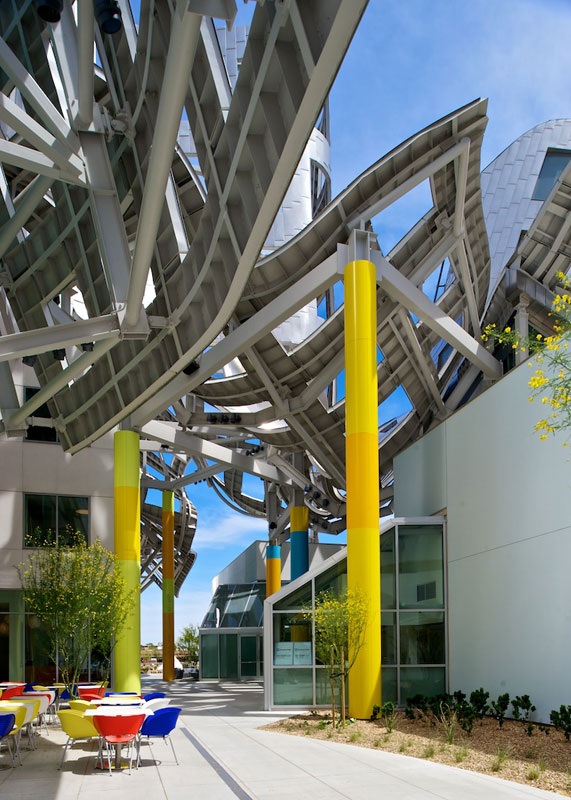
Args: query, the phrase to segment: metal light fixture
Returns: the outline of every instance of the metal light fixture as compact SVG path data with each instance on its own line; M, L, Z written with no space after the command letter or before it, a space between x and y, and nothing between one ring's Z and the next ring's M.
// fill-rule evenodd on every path
M114 34L120 31L122 27L122 23L121 12L117 0L94 0L94 15L101 32L105 34Z
M37 358L36 354L33 354L22 357L22 361L24 365L31 367L35 365Z
M53 24L59 23L63 9L63 0L35 0L35 5L36 11L39 17L46 22Z
M60 361L64 361L66 357L66 353L65 348L59 348L54 350L53 349L52 353L55 359Z

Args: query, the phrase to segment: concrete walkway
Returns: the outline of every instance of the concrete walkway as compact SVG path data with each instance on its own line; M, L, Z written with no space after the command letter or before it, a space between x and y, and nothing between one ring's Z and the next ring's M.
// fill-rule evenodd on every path
M194 683L183 679L164 688L183 711L173 739L180 766L175 765L170 746L161 740L142 747L143 767L129 775L127 771L111 775L94 769L96 744L78 743L71 748L61 773L57 769L65 736L55 728L41 737L37 751L23 751L24 766L0 772L0 797L18 800L99 800L105 791L105 800L180 800L188 796L195 800L291 800L383 797L393 800L491 800L555 799L562 796L494 778L403 756L347 745L257 730L260 726L284 715L263 713L262 690L260 684L218 683ZM5 748L0 761L8 763ZM162 688L154 681L151 688Z

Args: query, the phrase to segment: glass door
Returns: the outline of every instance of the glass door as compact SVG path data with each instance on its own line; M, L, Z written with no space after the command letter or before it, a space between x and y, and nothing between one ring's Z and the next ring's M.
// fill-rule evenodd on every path
M240 635L240 678L258 678L258 637L255 635Z

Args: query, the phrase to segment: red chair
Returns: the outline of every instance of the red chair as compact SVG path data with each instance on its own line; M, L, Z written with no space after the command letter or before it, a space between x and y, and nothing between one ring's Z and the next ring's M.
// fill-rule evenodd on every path
M138 715L119 716L97 715L93 715L93 722L96 729L107 745L107 756L110 775L112 775L111 766L111 744L117 748L116 755L116 764L120 764L121 754L121 748L123 744L132 744L140 730L145 719L146 714L136 714ZM131 773L134 748L130 748L129 767L129 773Z
M99 699L103 697L105 693L105 686L92 686L83 688L78 686L79 698L83 700L91 701L95 699Z
M17 696L21 695L25 684L19 684L7 688L2 691L1 699L5 701Z

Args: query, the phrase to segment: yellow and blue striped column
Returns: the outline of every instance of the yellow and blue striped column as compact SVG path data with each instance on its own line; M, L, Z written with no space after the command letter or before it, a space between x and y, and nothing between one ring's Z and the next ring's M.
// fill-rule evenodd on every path
M308 508L305 506L292 506L290 512L290 549L291 581L308 571L309 565L308 515Z
M162 516L162 590L163 612L163 680L170 681L175 679L174 666L175 647L174 638L174 491L163 491Z
M376 347L376 277L374 264L364 260L349 262L344 271L345 332L347 528L347 554L348 590L359 590L366 600L367 616L363 645L349 674L349 713L352 717L366 719L370 717L374 705L381 705L380 557L379 530L378 398Z
M281 547L278 545L268 544L266 548L266 597L270 596L281 589Z
M140 675L140 483L139 456L139 436L134 432L124 430L114 434L114 548L117 559L117 566L125 581L127 591L132 601L128 614L122 629L117 635L114 653L114 691L140 693L141 686Z

